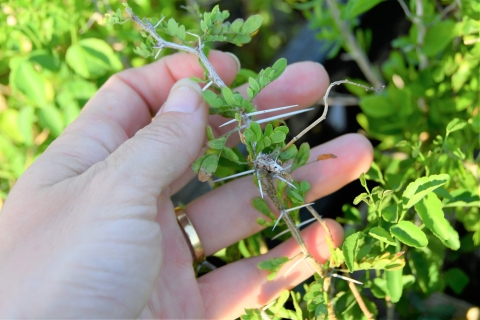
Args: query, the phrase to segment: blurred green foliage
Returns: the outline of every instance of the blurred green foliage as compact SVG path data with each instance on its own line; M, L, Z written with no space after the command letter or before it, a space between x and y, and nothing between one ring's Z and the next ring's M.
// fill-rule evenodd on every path
M421 307L413 307L404 291L412 290L424 297L449 287L458 295L468 283L468 276L459 268L442 269L448 252L470 252L480 245L479 151L480 119L479 101L480 83L480 4L476 1L445 1L413 0L405 2L411 25L406 35L401 35L392 41L388 59L374 68L386 84L385 90L373 96L356 87L349 87L350 91L359 97L362 113L356 118L369 137L380 142L375 151L375 164L361 180L366 192L356 197L355 205L363 201L368 205L366 222L355 207L345 204L343 222L350 225L343 251L346 265L351 270L360 270L362 262L373 264L370 258L405 251L407 263L403 269L376 273L375 279L365 274L365 287L377 298L398 303L398 311L409 319L421 312ZM87 1L8 0L1 3L0 20L0 205L18 177L78 115L87 101L112 74L127 67L140 66L154 60L137 55L133 50L145 40L132 23L113 27L104 24L103 14L121 7L121 0ZM331 43L330 57L336 57L342 50L354 56L324 0L302 1L288 1L292 6L281 0L255 1L245 2L242 7L245 12L231 12L231 21L259 12L265 26L251 44L261 49L253 55L227 47L222 48L235 52L245 66L256 70L272 57L288 36L285 30L275 30L277 24L291 22L299 14L291 8L298 8L318 31L318 37ZM197 10L184 11L185 1L161 1L133 0L128 3L139 17L156 15L172 18L187 29L194 27L200 19ZM348 0L337 4L341 18L362 49L368 53L373 36L372 31L359 28L359 16L382 2L377 0ZM321 279L317 278L315 282L305 287L305 297L309 316L322 318L326 313L321 293ZM259 255L264 242L258 234L224 250L225 256L238 258ZM339 314L354 305L354 298L344 283L339 283L335 298L335 307ZM345 314L357 318L363 316L356 305ZM297 317L302 318L296 295L292 294ZM290 297L285 293L277 302L279 311L284 303ZM365 298L367 306L373 313L377 313L375 305ZM375 188L369 189L366 180L375 181ZM252 319L258 316L256 311L247 311ZM253 95L258 83L251 81ZM421 16L417 15L418 4L422 5ZM210 139L211 147L219 141ZM226 3L222 10L234 4ZM239 157L232 151L230 157ZM455 261L456 253L449 258Z
M106 25L103 15L123 7L120 0L68 0L64 1L30 0L5 0L0 5L0 205L19 176L78 115L81 109L98 88L114 73L125 68L141 66L153 61L153 57L144 58L133 51L143 42L143 37L132 25L114 26ZM198 12L194 10L187 11L184 6L196 4L204 9L214 5L208 0L192 1L170 0L155 1L133 0L128 3L139 16L157 15L172 18L189 29L197 26L199 19ZM264 26L273 26L275 19L281 21L292 20L292 8L281 0L257 1L242 3L226 3L222 9L232 7L231 14L235 19L255 13L262 14ZM284 32L266 30L254 40L263 48L256 56L229 47L220 49L230 49L239 56L243 64L252 68L257 64L270 60L277 49L287 38ZM167 49L162 51L161 56L173 53ZM242 12L234 11L240 7Z

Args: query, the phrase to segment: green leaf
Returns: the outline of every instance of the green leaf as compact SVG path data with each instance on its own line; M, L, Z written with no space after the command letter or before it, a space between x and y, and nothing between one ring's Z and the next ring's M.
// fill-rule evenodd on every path
M450 223L444 218L444 213L442 209L442 202L438 198L436 194L432 192L428 194L414 206L422 221L427 228L431 230L433 234L442 240L448 240L450 235L449 230Z
M269 76L270 80L271 81L272 81L276 79L283 73L287 66L287 61L285 58L281 58L277 60L271 68L272 68L273 72L271 72Z
M185 40L186 34L185 26L184 25L180 25L177 32L177 38L183 41Z
M435 55L445 48L451 41L455 35L455 22L451 20L445 20L439 22L435 25L427 30L424 41L424 45L421 47L421 51L428 56L431 57Z
M210 148L220 150L224 148L226 140L226 137L222 137L220 138L208 141L207 144Z
M23 142L28 146L33 146L32 131L35 119L35 112L33 107L29 106L25 106L20 109L18 116L18 130L23 139Z
M253 15L248 18L245 22L241 28L241 32L246 34L250 34L250 35L257 31L261 26L262 24L263 18L261 15L257 14L258 15Z
M286 137L285 133L278 131L277 132L273 132L269 137L273 144L274 143L279 143L283 142L286 138Z
M283 256L282 257L274 258L268 260L262 261L257 265L259 269L268 271L269 273L268 277L266 278L270 281L274 279L280 269L284 264L290 260L287 256Z
M204 12L204 17L203 21L204 21L207 27L211 27L212 25L212 21L209 13L208 12Z
M385 271L386 279L386 283L391 302L396 303L399 301L402 295L403 289L403 281L402 277L403 273L403 268L402 268L392 271Z
M178 31L178 23L172 18L170 18L167 23L168 33L171 35L176 36Z
M469 278L461 269L457 268L453 268L448 270L445 274L446 278L446 281L449 287L458 295L462 293L463 289L467 286L469 282Z
M272 219L273 221L277 219L276 218L272 212L270 210L265 200L261 198L257 197L252 200L252 203L253 207L263 214Z
M426 177L422 177L417 179L413 182L409 184L405 190L402 195L403 208L406 209L410 208L414 205L429 193L448 182L450 178L448 174L440 174L438 175L433 175Z
M298 150L295 144L292 144L291 146L284 151L280 153L279 158L284 161L286 161L292 159L297 154Z
M0 134L5 135L12 139L14 141L18 143L23 143L24 139L22 135L19 130L19 112L14 109L7 109L0 112Z
M399 223L390 227L391 234L402 242L410 246L419 248L424 247L428 244L428 240L424 232L418 227L412 223L408 221L400 221Z
M254 133L256 142L260 141L263 135L262 134L262 130L260 126L257 122L253 121L250 124L250 130Z
M289 130L290 129L286 126L280 126L276 127L273 131L273 133L280 132L284 133L285 135L288 134Z
M216 170L218 165L218 160L217 155L208 155L202 163L199 170L198 175L198 179L202 182L209 180L212 175Z
M308 143L302 143L300 147L298 152L295 157L291 169L292 171L302 166L308 161L310 154L310 148Z
M293 189L288 189L287 194L293 196L289 198L293 201L299 202L303 202L304 200L304 199L298 192Z
M384 0L349 0L345 9L346 17L347 21L355 18L361 14L369 10Z
M345 257L345 263L347 266L350 272L353 272L355 267L354 263L355 263L356 254L357 254L359 249L358 246L359 238L360 240L363 236L360 232L356 232L345 239L342 249L344 257Z
M450 194L447 193L447 199L444 199L443 207L476 207L474 206L480 207L480 196L476 194L473 190L463 189L458 189L450 192Z
M72 68L76 73L85 78L90 79L96 79L110 72L120 71L123 67L121 62L117 56L114 53L111 47L104 40L93 38L87 38L78 41L78 42L67 49L66 56L66 61L70 68Z
M448 230L449 234L448 239L444 241L442 239L442 243L447 247L453 250L457 250L459 249L461 245L458 232L449 224L448 225Z
M463 129L467 124L468 123L464 121L457 118L455 118L449 122L446 128L446 135L448 135L453 132Z
M207 124L206 131L207 139L209 140L213 140L215 139L214 134L212 128L208 125Z
M231 23L230 28L230 32L235 33L239 33L242 26L243 26L244 22L244 20L242 19L237 19Z
M258 82L253 78L251 77L250 76L248 80L249 82L250 87L254 92L258 92L260 89Z
M222 95L224 99L228 105L234 105L235 103L233 99L233 95L234 95L231 89L227 87L224 87L221 89Z
M232 161L239 161L239 158L237 154L231 149L227 147L224 147L222 153L222 157L223 157Z
M373 227L373 228L369 230L369 235L381 241L390 245L396 245L396 243L395 241L387 231L380 227Z
M39 106L44 106L47 104L46 87L46 81L34 68L31 62L25 60L20 62L15 66L10 65L12 70L10 74L10 78L9 81L11 85L13 90L21 92L30 101L35 104Z
M195 171L193 172L198 173L200 169L201 165L203 162L209 155L202 155L201 157L197 158L191 166L192 171Z
M269 136L271 135L273 131L273 127L272 124L267 124L264 130L264 136Z
M225 103L220 97L213 92L209 90L205 90L203 93L203 96L204 98L207 102L210 105L214 108L218 108L222 107Z
M62 115L58 109L51 105L47 105L39 110L39 119L40 123L50 130L53 137L59 136L65 127L64 121Z
M372 162L371 166L368 172L365 174L365 178L369 180L373 180L378 182L382 184L386 184L385 183L381 170L378 165L374 162Z
M250 143L251 144L257 142L255 134L250 128L246 128L243 133L245 137L246 142Z
M396 110L392 105L388 98L382 95L370 95L368 96L362 97L359 104L361 108L364 113L372 118L382 118L390 116L394 114Z
M360 203L361 201L365 201L368 205L369 201L369 195L366 193L362 193L356 197L353 202L354 205L356 205Z
M245 309L245 313L247 314L241 315L241 320L262 320L263 318L260 310L258 309Z
M364 173L362 173L359 178L361 185L367 190L368 190L367 185L366 178L366 174Z

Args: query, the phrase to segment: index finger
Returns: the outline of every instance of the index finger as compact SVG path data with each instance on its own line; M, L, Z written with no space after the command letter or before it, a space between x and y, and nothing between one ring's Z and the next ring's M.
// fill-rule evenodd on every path
M83 173L94 164L103 160L124 142L131 137L139 130L150 123L153 115L157 113L166 99L172 86L180 79L194 76L202 78L203 70L195 55L184 53L178 53L166 57L152 64L138 68L125 70L111 77L99 90L83 109L79 117L51 144L47 150L36 162L32 167L36 167L48 162L47 168L55 168L54 173L47 170L37 170L38 180L45 186L52 185L60 181ZM217 72L224 82L229 83L233 81L238 70L237 62L230 54L211 50L209 59Z

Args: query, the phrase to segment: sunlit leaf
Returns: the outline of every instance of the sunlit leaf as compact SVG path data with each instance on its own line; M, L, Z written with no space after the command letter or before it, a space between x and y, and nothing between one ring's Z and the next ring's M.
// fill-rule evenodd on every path
M424 247L428 244L428 240L424 232L418 227L409 221L400 221L399 223L390 227L390 231L392 235L402 242L410 246L419 248Z

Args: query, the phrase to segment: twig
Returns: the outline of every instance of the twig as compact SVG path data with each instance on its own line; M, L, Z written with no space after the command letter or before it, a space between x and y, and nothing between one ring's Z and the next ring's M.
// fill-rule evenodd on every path
M373 67L363 50L360 47L354 35L350 31L348 26L346 22L342 21L340 16L340 12L336 3L336 0L326 0L332 14L334 20L342 36L345 41L347 49L354 59L364 75L369 82L375 87L379 87L383 85L383 80L380 75L375 72Z
M348 285L354 296L358 304L364 315L367 319L373 319L373 315L368 309L365 304L354 283L352 282L348 282Z
M323 284L324 295L324 299L327 305L328 317L331 320L336 319L334 308L332 303L331 280L331 272L327 272L324 277ZM328 227L325 222L322 218L312 206L308 206L307 208L312 215L317 219L324 229L326 233L326 238L327 242L334 243L333 238ZM334 262L331 256L330 261L330 267L332 267Z
M170 48L194 54L199 58L205 67L208 73L210 80L216 85L220 88L226 87L225 83L221 79L203 52L202 47L200 41L196 47L191 47L167 41L162 38L157 34L153 25L147 21L145 21L136 16L128 6L126 10L132 20L153 37L157 43L156 42L156 47L160 49L166 48Z
M376 92L384 88L383 84L381 87L380 87L376 89L372 87L368 87L357 83L352 82L348 80L342 80L331 83L327 90L323 99L324 101L324 110L320 118L319 118L314 122L293 138L292 139L282 150L283 151L287 149L301 137L307 132L310 130L322 121L326 119L326 117L328 110L328 98L330 91L331 90L333 86L338 85L344 83L352 84L363 88L367 90L371 90Z
M426 34L426 27L422 21L422 17L424 14L424 10L422 0L416 0L416 15L413 15L410 11L408 7L403 0L398 0L398 1L406 15L412 22L412 23L416 25L417 29L417 38L416 49L419 60L419 69L422 70L426 68L429 63L428 59L425 54L421 53L421 49L424 43L424 39Z

